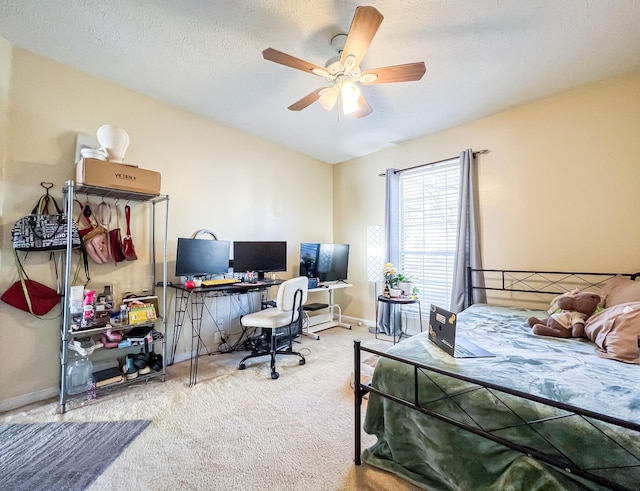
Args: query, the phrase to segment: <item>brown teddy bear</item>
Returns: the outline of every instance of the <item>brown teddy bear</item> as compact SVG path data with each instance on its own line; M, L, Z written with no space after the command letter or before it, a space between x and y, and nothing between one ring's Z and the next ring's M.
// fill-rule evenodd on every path
M585 322L597 309L601 301L601 297L595 293L574 291L558 297L557 302L559 311L554 312L545 320L541 320L535 317L529 317L528 322L529 326L533 328L534 334L546 336L561 337L565 338L572 337L583 337Z

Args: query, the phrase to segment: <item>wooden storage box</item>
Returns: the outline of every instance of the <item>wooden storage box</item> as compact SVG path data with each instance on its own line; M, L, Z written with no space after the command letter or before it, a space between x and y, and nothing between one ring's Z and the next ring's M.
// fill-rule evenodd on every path
M95 159L86 159L82 158L76 165L76 182L80 185L95 186L136 192L155 195L159 195L161 186L161 173L129 165L112 163Z

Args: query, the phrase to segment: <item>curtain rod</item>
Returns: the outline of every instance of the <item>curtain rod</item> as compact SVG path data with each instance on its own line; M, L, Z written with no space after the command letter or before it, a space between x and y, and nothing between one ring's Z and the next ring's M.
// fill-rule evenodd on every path
M395 173L400 173L422 167L433 165L445 162L459 157L460 156L456 156L424 164L421 164L407 168L395 171ZM487 148L482 150L473 152L474 157L478 155L486 154L490 152ZM386 176L386 173L379 174L380 177Z

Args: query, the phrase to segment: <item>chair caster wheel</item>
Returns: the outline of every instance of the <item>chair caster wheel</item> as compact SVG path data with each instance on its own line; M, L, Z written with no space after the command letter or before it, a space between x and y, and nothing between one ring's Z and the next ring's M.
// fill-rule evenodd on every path
M306 361L305 359L301 359L299 362L299 365L305 365Z
M274 379L274 380L279 378L279 373L277 372L272 372L271 374L271 378Z
M240 363L238 369L240 370L244 370L246 367L245 363Z

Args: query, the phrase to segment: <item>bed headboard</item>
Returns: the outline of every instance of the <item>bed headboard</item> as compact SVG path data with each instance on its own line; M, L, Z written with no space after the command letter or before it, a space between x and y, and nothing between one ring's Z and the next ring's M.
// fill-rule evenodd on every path
M605 273L516 270L478 269L467 267L467 305L473 304L478 291L489 292L504 292L497 295L506 302L518 299L534 304L548 302L551 296L559 295L575 289L586 290L600 290L608 280L618 275L626 276L633 280L640 275L640 273Z

